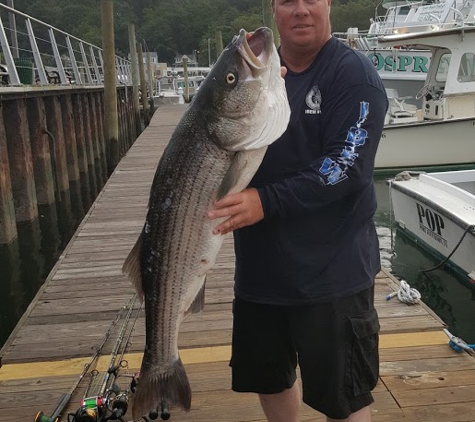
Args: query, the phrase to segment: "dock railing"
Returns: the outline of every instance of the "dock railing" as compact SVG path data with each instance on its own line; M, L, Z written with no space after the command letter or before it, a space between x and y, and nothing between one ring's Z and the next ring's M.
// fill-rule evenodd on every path
M10 86L33 85L45 86L50 85L103 85L104 77L102 48L89 43L6 5L0 3L0 41L1 45L0 64L0 86ZM130 61L116 55L116 72L118 84L132 85L131 66Z

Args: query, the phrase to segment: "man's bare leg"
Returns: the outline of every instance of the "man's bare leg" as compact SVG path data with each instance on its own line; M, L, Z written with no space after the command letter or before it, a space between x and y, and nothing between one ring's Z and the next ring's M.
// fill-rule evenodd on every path
M367 406L358 411L351 414L348 418L344 419L337 419L327 418L327 422L371 422L371 417L370 408L371 407Z
M299 422L299 412L301 401L300 389L297 381L291 388L287 389L280 393L272 394L259 394L260 401L268 422Z

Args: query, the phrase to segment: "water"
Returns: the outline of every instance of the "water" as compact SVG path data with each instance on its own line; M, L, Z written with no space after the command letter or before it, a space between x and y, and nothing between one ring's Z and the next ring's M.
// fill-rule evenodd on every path
M74 182L70 182L70 191L62 192L61 199L50 205L38 205L39 216L34 221L17 225L18 233L18 238L8 245L0 245L0 346L1 348L42 285L92 203L98 192Z
M5 342L38 290L41 286L77 227L82 217L90 206L89 193L82 191L79 197L72 190L71 199L66 198L59 204L41 208L39 220L19 228L19 239L8 246L0 246L0 347ZM439 263L439 259L433 257L398 232L394 233L394 253L391 243L389 192L384 179L376 179L378 210L375 218L380 242L381 259L383 267L388 268L397 278L406 280L410 285L421 292L423 301L447 324L449 330L469 343L475 343L475 287L464 283L448 270L439 269L424 276L422 270L434 267Z

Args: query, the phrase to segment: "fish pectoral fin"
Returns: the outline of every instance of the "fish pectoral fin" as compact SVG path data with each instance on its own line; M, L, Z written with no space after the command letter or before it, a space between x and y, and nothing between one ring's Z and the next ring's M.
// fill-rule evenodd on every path
M267 147L254 150L237 151L233 158L230 166L219 188L217 196L218 200L229 194L237 193L246 188L257 170L265 154Z
M127 257L122 268L122 272L128 277L134 286L141 300L143 300L144 295L143 290L142 283L141 262L140 258L142 249L142 242L143 234L141 233L136 243Z
M196 297L189 308L185 313L185 317L191 313L191 314L195 314L199 313L204 309L205 301L205 293L206 277L205 277L204 281Z

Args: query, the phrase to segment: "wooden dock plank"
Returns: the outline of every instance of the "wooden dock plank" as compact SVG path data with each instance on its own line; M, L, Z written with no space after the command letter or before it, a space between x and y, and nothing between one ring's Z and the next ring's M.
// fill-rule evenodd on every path
M0 420L13 422L31 420L39 409L50 415L62 395L71 388L117 314L133 294L133 288L121 272L123 262L134 244L143 225L150 187L156 165L184 108L177 106L159 108L150 124L120 163L93 205L2 351L2 366L0 370ZM376 278L376 303L381 325L380 348L380 380L374 392L375 402L372 406L372 419L377 422L424 421L475 422L475 359L464 353L457 353L448 347L442 321L423 304L408 306L394 298L387 302L385 296L399 287L396 279L382 271ZM184 323L180 332L179 345L193 391L192 411L188 414L173 410L171 421L265 422L257 397L251 394L235 394L230 389L230 374L231 310L233 294L234 256L231 236L227 236L214 267L207 278L206 305L203 314L190 316ZM131 374L139 370L145 336L143 313L137 320L130 350L126 357L130 366L123 372ZM76 411L89 376L82 381L66 410ZM301 421L325 421L322 417L303 404ZM106 343L98 368L107 367L114 340ZM129 378L118 378L119 383L124 389Z

